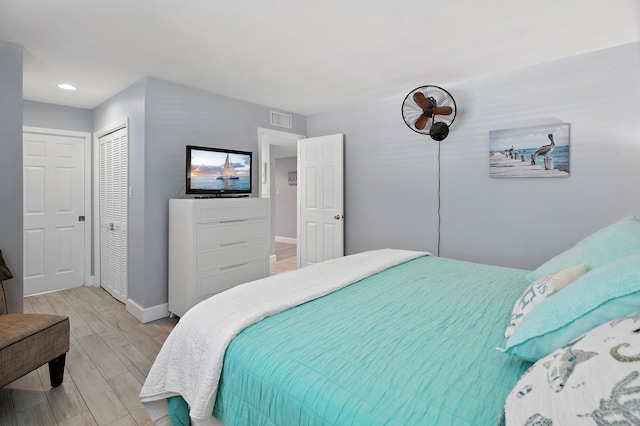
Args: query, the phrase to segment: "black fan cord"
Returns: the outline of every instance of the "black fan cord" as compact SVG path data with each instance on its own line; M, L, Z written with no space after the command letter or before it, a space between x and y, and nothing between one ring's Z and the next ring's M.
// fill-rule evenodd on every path
M441 216L440 212L441 202L441 141L438 141L438 196L437 215L438 219L437 242L437 256L441 255L440 254L441 229Z

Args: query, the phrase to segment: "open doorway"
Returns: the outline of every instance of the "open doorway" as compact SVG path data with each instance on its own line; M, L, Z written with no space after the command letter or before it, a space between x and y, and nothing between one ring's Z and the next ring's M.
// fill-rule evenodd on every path
M259 176L259 197L270 198L270 227L271 231L270 244L271 273L273 274L296 268L297 221L296 212L296 187L290 177L295 177L292 173L296 173L297 149L297 141L305 138L305 135L290 133L262 128L258 128Z

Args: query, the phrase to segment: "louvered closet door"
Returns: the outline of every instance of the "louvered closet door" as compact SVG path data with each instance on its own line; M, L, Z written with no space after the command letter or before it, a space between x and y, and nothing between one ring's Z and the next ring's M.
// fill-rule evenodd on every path
M128 176L128 146L127 129L123 128L99 138L99 168L100 180L99 184L100 198L99 204L100 216L100 276L101 286L122 302L126 302L128 289L127 282L127 198Z

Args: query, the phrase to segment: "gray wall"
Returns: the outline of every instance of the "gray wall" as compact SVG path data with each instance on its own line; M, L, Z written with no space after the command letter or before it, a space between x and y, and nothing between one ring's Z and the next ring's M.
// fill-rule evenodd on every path
M274 236L297 239L297 185L288 185L288 173L291 171L297 171L297 157L289 157L287 158L277 158L275 161L275 197L276 201L275 206L275 229Z
M584 236L631 213L640 213L640 119L640 42L492 76L444 85L453 95L458 105L458 115L447 139L441 143L441 256L493 264L533 269L549 258L568 248ZM400 107L405 95L415 87L408 87L396 96L344 109L308 116L309 137L335 133L345 133L345 192L346 252L351 253L382 247L397 247L437 252L438 143L407 128L401 118ZM570 177L563 179L490 179L488 159L490 130L562 122L570 123ZM426 79L424 84L439 84Z
M129 200L128 241L128 264L129 298L144 308L160 305L167 302L167 263L168 199L184 195L185 144L221 147L252 151L254 155L254 197L258 191L257 127L268 128L271 108L221 96L151 78L144 78L91 111L29 101L24 102L25 125L79 131L99 131L127 119L129 123L129 184L133 189L133 198ZM306 117L294 114L294 132L302 133L306 132Z
M24 126L84 132L93 132L93 112L89 110L58 105L38 102L25 100L23 103L23 122Z
M5 288L8 308L9 313L23 313L23 194L22 182L23 178L22 163L22 93L23 47L8 42L0 41L0 226L0 248L7 264L15 277L3 283Z
M631 213L640 213L640 166L640 106L640 42L632 44L502 74L445 85L457 100L459 113L448 138L442 144L441 256L532 269L595 230ZM157 306L167 301L167 204L184 186L184 146L190 144L252 150L257 161L257 127L269 127L269 108L149 78L138 82L95 109L93 129L87 129L87 111L24 102L25 125L83 131L101 129L129 117L130 155L130 185L134 190L129 209L129 297L143 307ZM316 136L333 133L345 133L345 194L346 252L351 253L382 247L393 247L437 251L437 214L438 144L407 129L400 115L400 104L411 86L400 94L357 106L308 116L294 115L295 128L291 132ZM16 277L6 283L10 310L22 311L22 47L0 41L0 76L1 182L0 195L11 203L0 203L0 246ZM571 125L571 176L566 179L489 179L488 155L490 130L549 123L566 122ZM256 196L258 180L257 167L253 180Z
M258 195L258 152L257 127L268 128L271 108L226 97L155 79L148 79L146 98L146 156L145 160L146 192L145 222L147 250L145 256L146 291L142 300L135 300L145 308L167 302L168 210L168 199L178 197L185 184L185 145L196 145L252 151L254 160L253 181L253 197ZM305 132L307 118L293 113L294 132Z
M110 100L95 111L96 130L119 118L128 115L130 119L130 174L134 188L134 195L129 214L129 298L144 308L156 306L167 302L168 211L168 200L184 194L185 174L185 146L189 144L253 151L255 170L253 176L254 197L258 194L257 143L257 127L269 127L269 115L271 108L238 100L151 78L147 78ZM294 132L304 133L306 129L306 117L293 114Z

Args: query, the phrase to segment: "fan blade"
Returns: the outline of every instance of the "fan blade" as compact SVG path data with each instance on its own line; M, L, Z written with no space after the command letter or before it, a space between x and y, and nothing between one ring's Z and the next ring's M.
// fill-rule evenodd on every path
M423 114L416 120L415 125L416 129L421 130L423 130L429 119L430 118Z
M413 99L420 108L424 110L428 108L429 107L429 103L424 94L424 93L420 92L416 92L413 96Z
M452 114L453 110L453 108L448 106L443 106L445 107L434 107L432 110L433 114L440 115L448 115Z

